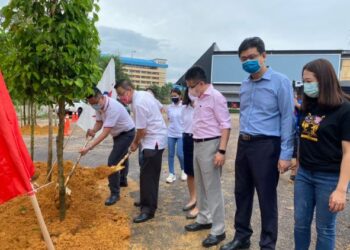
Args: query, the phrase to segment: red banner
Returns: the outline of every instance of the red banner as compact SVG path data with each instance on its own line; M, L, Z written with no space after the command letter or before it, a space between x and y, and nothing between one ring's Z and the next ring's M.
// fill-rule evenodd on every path
M1 204L19 195L25 194L33 190L29 179L34 175L34 166L20 132L16 112L0 71L0 204Z

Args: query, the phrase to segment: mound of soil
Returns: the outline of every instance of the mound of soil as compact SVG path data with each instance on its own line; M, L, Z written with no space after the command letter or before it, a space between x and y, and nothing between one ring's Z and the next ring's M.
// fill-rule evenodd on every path
M49 126L35 126L34 129L34 134L37 135L48 135ZM30 135L31 133L31 127L30 125L26 125L26 126L21 127L21 131L22 135ZM56 134L58 133L58 127L53 126L53 133Z
M66 217L64 221L59 221L59 212L55 205L55 198L57 191L55 183L38 190L37 197L47 226L56 249L130 249L130 219L126 208L132 206L132 199L126 194L127 190L122 190L123 202L122 206L116 205L109 207L104 206L104 201L108 194L106 176L105 170L99 169L85 168L78 166L68 185L72 192L69 197L70 205L66 213ZM24 196L14 199L0 206L0 249L46 249L35 214L28 197ZM43 183L46 176L46 163L36 162L36 183ZM73 162L65 162L65 173L69 173L73 165ZM53 180L57 180L57 176L53 175Z

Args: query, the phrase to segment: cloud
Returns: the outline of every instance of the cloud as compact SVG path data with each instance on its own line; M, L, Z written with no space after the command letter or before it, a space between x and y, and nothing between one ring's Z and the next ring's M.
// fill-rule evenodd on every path
M145 56L149 55L154 54L161 49L162 45L162 41L153 38L147 37L141 34L131 30L124 29L114 28L103 26L97 26L101 41L100 48L102 52L107 53L120 54L126 56L132 52L137 54Z

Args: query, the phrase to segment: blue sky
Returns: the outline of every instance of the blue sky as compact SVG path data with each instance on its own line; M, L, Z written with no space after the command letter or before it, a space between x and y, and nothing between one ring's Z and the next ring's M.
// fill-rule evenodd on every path
M221 50L236 50L243 39L252 36L260 36L265 42L267 49L350 49L350 23L347 19L350 8L350 0L306 0L275 0L263 1L259 0L243 1L221 0L217 1L207 0L196 1L180 0L173 1L165 0L99 0L100 7L98 27L100 34L102 52L149 59L158 58L164 58L168 60L168 81L175 81L197 60L212 43L216 42ZM0 6L4 6L8 1L0 0Z

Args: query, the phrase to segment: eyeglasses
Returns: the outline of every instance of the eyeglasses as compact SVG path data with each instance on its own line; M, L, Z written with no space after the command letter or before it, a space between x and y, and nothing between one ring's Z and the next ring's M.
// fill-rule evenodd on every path
M240 60L243 62L249 59L249 60L253 60L260 56L260 54L250 54L252 55L244 56L240 57Z
M191 89L195 88L200 82L201 81L197 81L194 85L190 86L191 85L187 86Z

